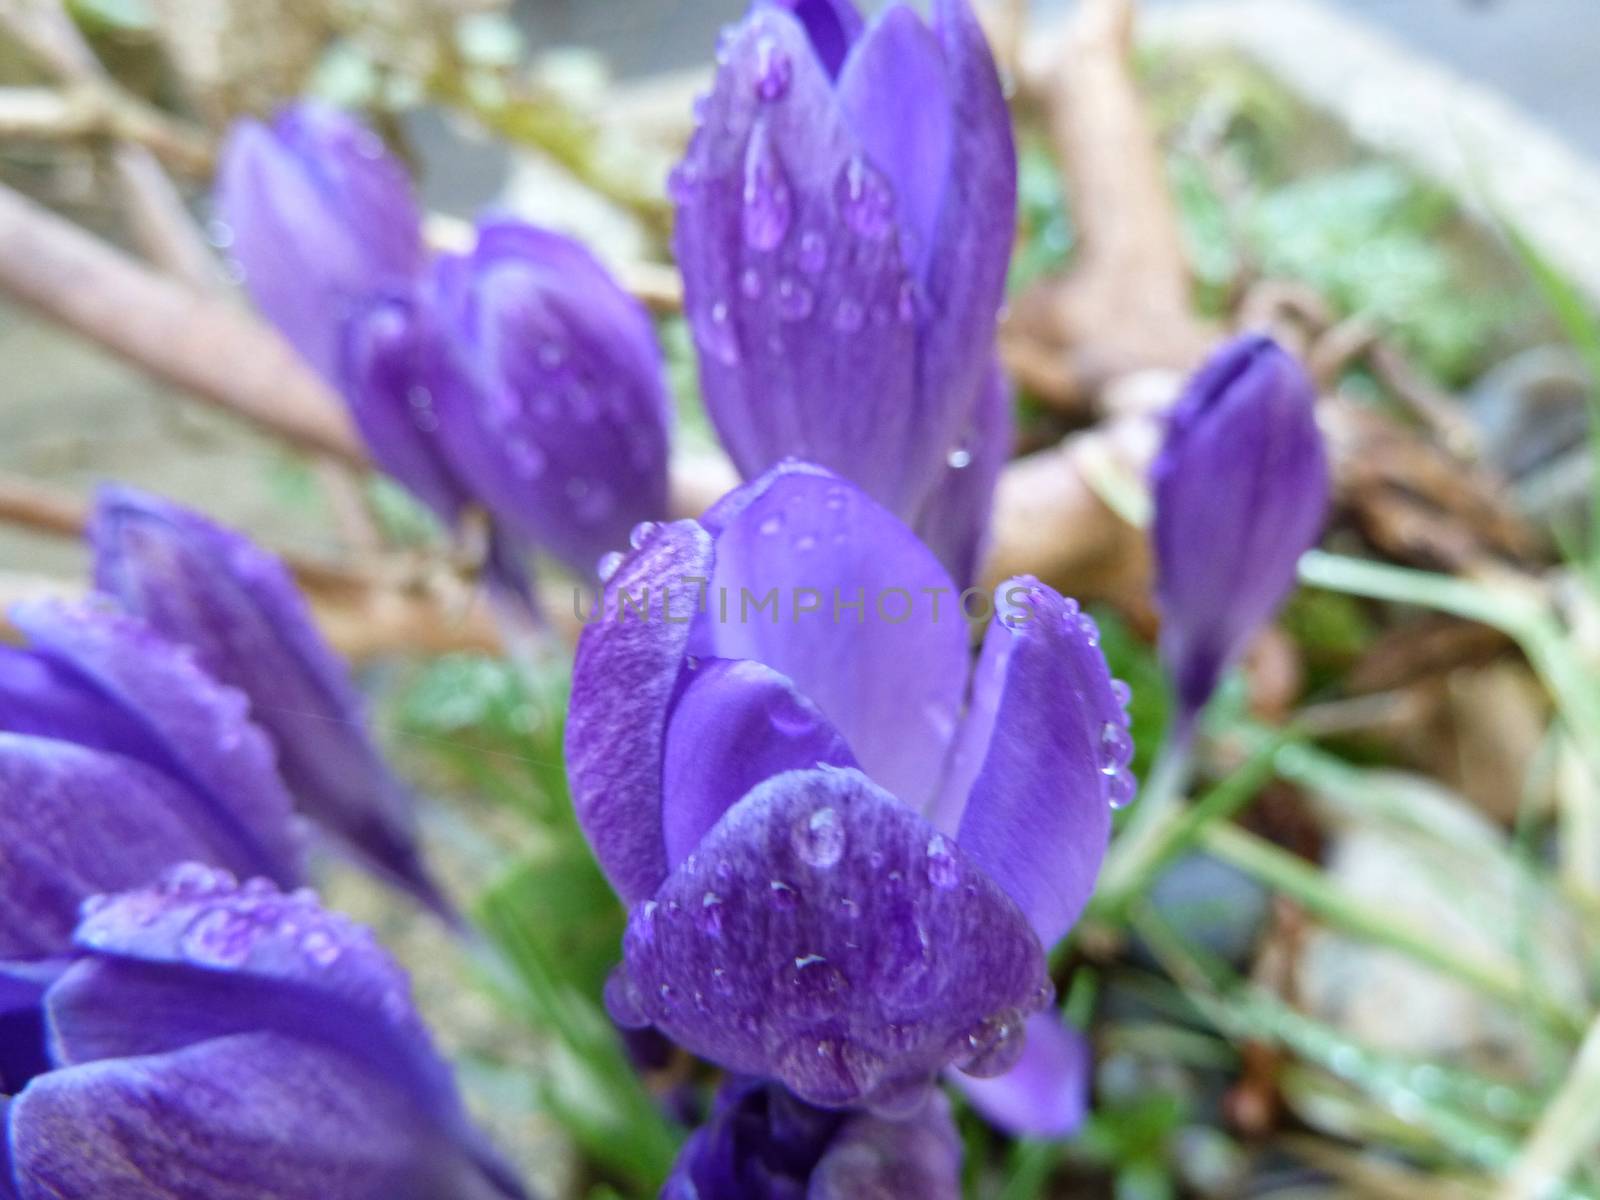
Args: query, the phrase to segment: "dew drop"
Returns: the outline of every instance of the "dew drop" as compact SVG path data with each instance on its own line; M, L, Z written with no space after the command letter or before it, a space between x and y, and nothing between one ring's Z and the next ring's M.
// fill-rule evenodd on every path
M813 867L824 869L834 866L842 857L846 839L844 827L837 811L831 807L823 807L796 822L792 834L792 843L795 854L804 862Z
M596 573L601 583L606 583L615 575L625 556L619 551L611 551L601 556L596 565Z
M818 276L826 266L828 251L826 240L822 234L815 230L808 230L802 234L799 243L799 249L796 261L800 270L807 275Z
M762 38L756 45L756 72L755 93L762 102L773 103L782 99L790 88L793 67L789 55L770 38Z
M787 234L793 214L792 190L763 124L758 124L753 132L746 154L744 170L742 226L745 241L756 250L769 251L777 247Z
M630 546L634 549L639 549L652 538L659 528L659 523L647 520L636 524L631 530L628 538Z
M849 990L849 983L845 976L822 955L809 954L796 957L779 971L774 998L787 1017L808 1020L822 1020L834 1015L845 1005Z
M971 465L972 459L972 453L964 448L956 448L949 452L947 459L947 464L951 469L958 470L964 469Z
M248 957L252 939L253 925L238 914L225 909L213 909L200 916L184 934L181 945L184 954L190 961L201 965L224 966L237 966Z
M1108 789L1108 796L1111 807L1118 809L1125 807L1136 795L1138 786L1136 776L1130 771L1124 770L1110 777Z
M1111 683L1111 690L1118 705L1125 708L1132 701L1132 689L1128 683L1120 679L1113 679Z
M542 476L548 464L547 456L541 448L526 438L513 436L506 440L507 452L514 470L525 479L536 479ZM424 427L422 419L425 415L430 418L432 427L437 428L437 420L432 418L432 413L417 412L416 416L419 427Z
M956 1056L956 1065L964 1073L977 1078L988 1078L1002 1074L1015 1065L1024 1048L1025 1038L1021 1016L1016 1011L1008 1011L982 1022L964 1034Z
M797 896L795 890L785 882L778 880L772 880L769 884L769 898L773 907L780 910L788 910L793 909L797 901Z
M803 553L807 552L816 547L817 541L815 535L809 533L800 536L794 543L795 551Z
M840 333L853 334L861 329L865 318L864 310L858 302L848 297L840 301L835 311L833 322L834 329Z
M881 241L893 228L894 199L892 190L884 175L859 154L852 157L841 171L835 187L835 198L846 225L861 237Z
M949 888L955 885L959 877L959 867L950 843L943 835L936 834L928 841L926 872L929 883L938 888Z
M300 943L301 952L314 964L320 967L329 967L339 959L341 951L335 939L325 930L313 929L306 934Z
M825 504L827 509L837 512L845 507L847 500L847 496L843 489L835 488L826 493Z
M669 174L667 188L669 197L678 204L685 205L693 200L698 190L699 176L698 167L686 160L678 164Z
M723 900L714 892L708 891L703 896L698 921L700 929L707 935L713 937L721 937L723 925Z
M780 532L783 526L783 515L775 513L765 518L758 526L759 533L768 537L773 536Z
M722 301L716 301L694 323L694 331L697 343L716 361L726 366L732 366L738 363L740 355L737 337L734 330L728 305Z
M1076 617L1076 624L1078 630L1088 645L1094 647L1099 645L1100 637L1100 630L1093 617L1086 613L1078 613Z
M754 300L759 298L762 293L762 282L760 273L753 267L747 267L741 272L739 284L741 294L747 299Z
M1107 775L1115 775L1127 767L1133 756L1134 750L1133 740L1126 726L1114 721L1108 721L1102 726L1099 748L1099 763L1101 771Z
M788 321L797 321L806 319L814 309L814 294L807 285L791 277L785 276L779 280L777 291L779 316Z

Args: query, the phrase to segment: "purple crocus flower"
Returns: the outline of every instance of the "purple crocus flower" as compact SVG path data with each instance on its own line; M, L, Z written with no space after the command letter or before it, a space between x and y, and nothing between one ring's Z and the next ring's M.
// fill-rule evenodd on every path
M204 670L248 697L253 720L272 738L280 772L303 812L353 854L442 914L452 911L424 868L417 845L412 797L385 764L367 731L364 707L346 667L321 637L305 602L281 561L246 538L178 505L124 486L102 488L90 530L96 586L169 640L192 648Z
M0 730L27 738L7 745L32 747L40 795L48 794L52 755L70 755L76 747L97 752L133 769L140 778L110 793L129 805L125 820L138 820L135 793L159 791L159 808L170 810L209 853L193 854L188 841L172 841L175 848L242 873L265 876L289 887L301 881L302 847L269 739L249 718L245 695L207 675L189 651L159 636L143 622L101 603L28 602L11 607L9 620L29 639L29 649L0 648ZM22 847L7 863L26 864L31 838L6 838L4 845ZM150 829L168 829L173 822L149 817ZM75 786L61 794L60 803L83 789ZM27 797L6 795L7 808ZM95 837L85 821L86 848ZM94 876L105 887L119 882ZM25 813L11 818L26 823Z
M220 237L242 274L244 285L259 308L311 365L330 381L336 381L342 323L361 299L387 287L407 284L423 266L420 217L405 169L387 153L381 138L346 113L322 104L305 101L284 108L269 126L249 119L235 124L222 151L215 202Z
M407 977L365 930L322 909L308 891L285 895L263 880L240 885L224 871L186 863L149 888L87 901L75 938L76 959L45 994L51 1064L0 1108L0 1194L23 1200L182 1200L223 1195L338 1200L514 1200L526 1194L468 1121L448 1067L435 1051L410 1000Z
M716 80L672 189L679 206L674 238L708 411L737 466L749 479L791 454L843 474L929 537L924 511L946 484L947 465L988 453L960 441L974 423L989 373L1015 223L1016 159L1007 107L985 38L965 0L934 0L931 26L904 3L893 4L866 26L849 0L758 0L746 19L723 35ZM972 549L935 546L956 575ZM990 486L961 485L986 514Z
M1315 387L1299 363L1267 336L1246 335L1221 346L1193 378L1170 414L1165 441L1152 470L1157 596L1162 615L1161 650L1180 703L1179 730L1185 732L1217 686L1218 680L1293 589L1298 560L1320 535L1329 502L1329 475L1324 445L1314 415Z
M791 1096L781 1088L748 1079L731 1079L719 1091L712 1116L686 1144L661 1195L662 1200L860 1200L960 1200L961 1143L943 1095L936 1096L917 1114L901 1121L813 1107Z
M424 423L434 428L451 471L509 535L550 553L583 577L592 577L598 559L625 539L632 526L666 512L670 412L660 354L647 314L578 242L513 220L481 225L475 249L468 255L440 257L427 292L441 367L421 394L408 391L407 419L425 395L431 408Z
M41 996L68 963L80 903L92 894L146 885L180 861L235 861L228 824L216 821L180 781L130 757L46 737L0 733L0 842L7 850L0 858L0 1096L13 1094L47 1065Z
M622 1025L654 1025L685 1047L741 1074L780 1080L807 1102L829 1107L866 1104L883 1113L909 1112L944 1066L995 1075L1017 1061L1025 1017L1049 1001L1044 952L1070 927L1091 892L1109 834L1109 805L1132 791L1128 726L1090 621L1074 604L1030 578L1002 584L975 670L963 611L991 609L985 592L959 593L932 553L898 519L858 489L815 466L785 463L727 496L703 518L646 531L608 580L601 619L583 631L575 668L566 750L577 813L602 866L631 910L621 967L607 988L611 1010Z

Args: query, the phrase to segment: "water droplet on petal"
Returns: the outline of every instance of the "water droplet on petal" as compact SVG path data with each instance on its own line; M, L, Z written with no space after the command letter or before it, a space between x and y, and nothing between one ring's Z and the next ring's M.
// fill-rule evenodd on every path
M833 326L839 333L852 334L860 330L864 322L864 311L859 303L847 297L840 301L834 315Z
M791 886L781 880L771 880L769 884L769 898L773 907L780 910L788 910L793 909L797 901L797 894Z
M1123 770L1110 778L1108 789L1110 807L1119 809L1131 802L1137 793L1137 779L1131 771Z
M781 317L789 322L803 320L811 314L814 306L814 294L807 285L791 277L785 276L778 281L778 310Z
M808 275L815 276L821 273L826 266L828 249L826 240L822 234L814 230L808 230L802 234L799 243L799 249L796 261L800 270Z
M702 931L709 936L718 937L722 934L723 920L723 901L715 892L707 891L703 897L698 923Z
M773 536L780 532L783 526L783 515L775 512L759 523L758 532L764 536Z
M787 1017L811 1020L821 1020L835 1015L844 1006L849 990L849 983L845 976L822 955L807 954L795 957L792 962L781 968L774 981L775 991L774 999Z
M935 834L928 842L926 872L929 883L938 888L951 888L959 879L959 866L950 843L943 835Z
M235 912L225 909L212 909L199 916L183 936L181 944L183 953L190 961L200 965L229 967L238 965L248 957L252 942L253 924Z
M764 102L772 103L782 99L788 91L792 80L792 62L788 54L770 38L762 38L756 45L756 76L755 89L757 97Z
M611 551L601 556L597 563L596 572L601 583L608 582L615 575L625 556L619 551Z
M1100 637L1100 630L1093 617L1086 613L1079 613L1076 617L1077 628L1088 645L1092 647L1099 645Z
M964 469L971 465L972 455L970 451L964 448L957 448L950 451L947 457L947 463L950 468L957 470Z
M1101 731L1099 750L1099 765L1102 772L1108 776L1117 774L1131 762L1134 751L1133 739L1125 725L1112 721L1104 724Z
M728 305L722 301L716 301L693 323L696 342L715 360L726 366L734 366L739 360L740 352Z
M846 838L844 827L837 811L831 807L823 807L796 822L791 836L795 854L804 862L813 867L824 869L834 866L843 854Z
M746 298L752 300L758 299L762 293L762 282L760 274L754 267L746 267L740 274L740 292Z
M629 544L634 549L639 549L652 538L659 528L659 523L647 520L636 524L629 533Z
M880 241L891 232L894 222L894 199L892 189L883 174L859 154L850 159L840 173L835 189L836 202L846 225L861 237Z
M765 124L757 123L746 152L744 172L742 226L746 242L756 250L769 251L781 244L789 228L793 210L792 189L767 134Z
M1132 689L1128 683L1120 679L1112 679L1111 686L1113 695L1119 705L1125 708L1132 700Z
M301 952L314 964L321 967L328 967L339 959L341 951L335 939L325 930L313 929L304 936L300 943Z
M995 1077L1011 1069L1020 1057L1025 1045L1025 1036L1020 1013L1008 1011L982 1022L963 1036L955 1057L955 1064L963 1073L979 1078Z

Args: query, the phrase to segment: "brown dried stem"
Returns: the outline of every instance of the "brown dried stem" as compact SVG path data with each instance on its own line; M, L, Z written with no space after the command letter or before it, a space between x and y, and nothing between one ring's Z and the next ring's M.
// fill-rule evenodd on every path
M247 313L156 272L12 190L0 186L0 288L149 373L215 405L237 413L302 448L359 465L366 461L361 446L334 395L275 333Z

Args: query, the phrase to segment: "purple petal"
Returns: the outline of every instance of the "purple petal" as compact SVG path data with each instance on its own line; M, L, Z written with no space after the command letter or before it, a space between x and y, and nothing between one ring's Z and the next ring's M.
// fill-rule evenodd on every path
M926 488L928 465L905 451L921 435L915 385L917 331L911 281L901 254L893 186L864 156L841 111L830 77L810 50L801 24L776 7L761 7L727 35L725 60L674 185L679 207L673 243L684 277L686 312L700 351L701 381L708 410L734 462L748 479L790 455L820 463L859 483L894 510L908 512Z
M245 284L256 304L308 362L329 379L336 381L341 323L361 296L407 280L421 264L420 222L405 175L372 133L336 110L305 105L286 113L272 129L250 120L237 123L224 146L218 175L216 209Z
M1163 616L1162 649L1187 715L1205 704L1221 675L1293 589L1298 559L1319 537L1329 501L1327 457L1314 417L1315 387L1300 365L1267 337L1245 336L1222 346L1196 375L1171 413L1165 444L1151 472L1155 509L1153 536L1157 562L1157 595Z
M857 771L824 768L771 778L730 809L651 901L634 909L624 943L626 1000L675 1041L731 1070L776 1079L810 1103L831 1106L871 1105L905 1112L938 1070L955 1061L981 1073L1005 1068L1020 1045L1022 1015L1042 1005L1049 993L1040 946L1009 899L952 844Z
M472 256L441 263L435 277L441 317L454 357L453 380L437 398L441 435L460 476L498 521L562 560L581 577L591 576L600 556L623 545L633 525L665 514L670 417L660 356L647 315L582 247L569 239L526 225L504 222L484 226Z
M202 666L214 677L248 696L253 717L274 741L281 773L305 813L357 855L442 913L450 908L427 876L416 846L411 797L382 761L367 732L362 702L344 666L317 631L306 603L280 561L245 538L179 506L128 488L106 488L101 491L91 531L97 586L170 640L193 648Z
M892 186L900 218L903 254L920 278L929 257L938 249L935 240L951 163L954 136L951 86L939 41L911 8L895 4L877 18L865 37L854 46L839 78L838 95L846 119L868 161L883 172Z
M834 1141L812 1177L806 1200L856 1200L865 1196L887 1200L961 1200L962 1145L945 1096L936 1092L918 1116L897 1122L864 1115L851 1120Z
M997 363L992 366L970 428L948 458L943 480L933 491L914 524L919 535L938 556L953 578L964 588L976 580L980 558L986 549L995 487L1013 448L1014 423L1011 389Z
M973 779L959 818L957 842L1022 908L1042 944L1049 948L1071 927L1092 892L1109 837L1113 789L1132 784L1126 770L1133 752L1127 717L1117 699L1093 622L1068 600L1031 578L1017 578L999 587L996 597L997 617L989 629L974 680L972 703L958 742L936 820L946 829L954 818L965 779Z
M864 22L852 0L757 0L761 5L786 9L802 24L816 56L829 75L837 77L851 47L862 31Z
M565 737L565 755L576 814L601 865L619 895L629 904L649 897L667 874L662 828L661 777L667 714L686 651L697 590L688 578L710 579L713 553L710 536L695 522L683 521L660 528L621 564L604 588L602 619L583 630L577 650ZM641 597L651 616L645 619L621 608L621 596Z
M697 624L691 650L700 656L755 660L786 676L837 727L864 770L878 783L918 810L932 798L966 682L968 633L953 584L933 556L900 521L856 488L813 468L787 463L727 497L705 519L717 532L715 568L707 608ZM755 609L771 593L772 604Z
M146 885L178 861L219 859L227 841L219 836L220 847L209 842L203 817L197 818L194 798L171 779L132 759L46 738L0 733L0 878L0 960L42 958L67 952L81 903L90 896Z
M276 1034L252 1033L223 1038L152 1056L96 1063L53 1072L34 1081L13 1103L9 1117L14 1166L23 1200L165 1200L203 1196L210 1200L293 1200L314 1195L322 1200L435 1200L442 1196L472 1200L515 1195L489 1183L475 1165L442 1140L392 1082L339 1051Z
M282 145L297 158L317 188L359 238L362 250L374 271L398 280L412 276L422 265L421 217L407 172L376 133L344 111L315 101L301 100L278 111L271 126Z
M690 854L725 811L759 783L785 771L829 765L853 768L857 764L847 744L828 720L787 678L754 661L711 660L692 667L668 724L662 783L662 819L668 866L674 869Z
M448 461L438 435L438 417L433 408L430 354L436 351L416 299L403 296L385 296L362 308L346 326L342 345L340 385L364 442L377 464L419 498L448 525L454 524L470 497Z
M225 864L240 871L262 874L288 884L299 880L301 848L291 821L292 805L278 775L271 743L248 718L245 696L216 682L195 663L191 653L158 637L144 623L103 606L28 602L12 607L11 622L28 637L38 655L99 701L118 710L128 727L138 729L138 758L186 785L206 806L197 820L209 840L226 841ZM95 746L94 730L38 731Z
M725 1081L717 1094L713 1115L685 1146L662 1193L664 1200L802 1200L863 1200L955 1200L959 1195L961 1148L945 1096L935 1093L914 1117L897 1123L866 1114L842 1113L805 1104L777 1086L737 1077Z
M936 484L942 459L972 417L993 359L996 319L1003 297L1015 227L1017 167L1009 113L990 49L967 0L933 0L934 29L942 43L954 113L955 136L948 181L924 274L918 373L920 433L932 466L923 479L923 492Z
M1061 1138L1074 1134L1087 1114L1092 1070L1092 1051L1087 1038L1047 1010L1031 1017L1027 1023L1027 1045L1016 1066L1006 1074L988 1079L975 1079L958 1073L951 1077L974 1107L995 1126L1016 1137Z

